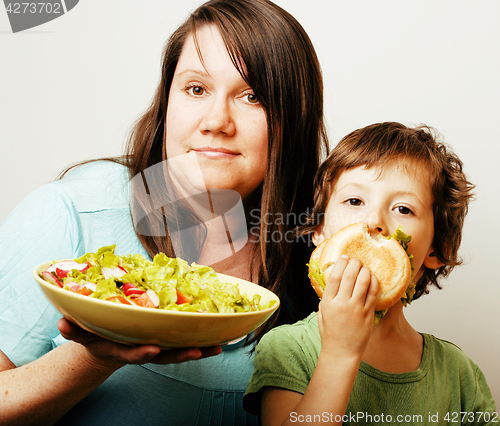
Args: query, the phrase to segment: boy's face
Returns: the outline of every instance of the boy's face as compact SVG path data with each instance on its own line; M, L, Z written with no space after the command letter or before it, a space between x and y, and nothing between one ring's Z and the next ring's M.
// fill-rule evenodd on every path
M423 272L423 265L433 269L442 266L434 255L432 246L434 234L433 199L430 180L426 171L415 162L406 163L404 169L397 160L384 165L383 174L379 167L367 169L363 166L350 169L342 173L338 179L327 207L323 224L314 232L313 241L316 245L350 223L363 222L367 224L371 235L391 236L401 224L405 233L413 236L409 246L409 252L414 256L413 260L415 271L413 282L417 282Z

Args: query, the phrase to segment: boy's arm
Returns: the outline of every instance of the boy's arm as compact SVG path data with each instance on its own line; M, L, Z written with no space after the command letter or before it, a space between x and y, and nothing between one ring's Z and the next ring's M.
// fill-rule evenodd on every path
M304 395L299 393L279 388L267 387L262 390L261 405L263 425L282 425L307 422L307 424L322 424L326 422L333 424L342 424L342 417L345 413L350 395L359 366L359 362L339 363L320 356L317 366ZM336 423L336 418L341 421Z
M298 393L278 388L264 388L261 397L261 409L263 425L278 425L295 423L301 420L313 424L315 419L318 424L328 421L334 424L342 424L342 418L345 413L350 395L359 367L360 361L369 339L373 325L374 309L378 286L378 281L370 271L357 260L341 258L336 263L329 277L320 306L318 314L318 322L322 345L317 364L308 386L303 396Z

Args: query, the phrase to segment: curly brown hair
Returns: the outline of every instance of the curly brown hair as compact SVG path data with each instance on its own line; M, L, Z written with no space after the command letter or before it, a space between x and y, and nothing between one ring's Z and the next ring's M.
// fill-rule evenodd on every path
M423 274L416 284L416 291L413 300L429 292L429 286L433 285L440 289L438 278L447 276L454 267L462 263L458 255L458 250L461 242L463 225L474 186L467 178L463 170L463 163L447 144L443 142L440 134L433 128L423 125L411 128L396 122L384 122L370 125L364 128L353 131L342 139L319 168L315 178L314 207L306 225L301 228L301 234L310 234L323 222L324 214L337 180L344 171L359 166L383 168L384 164L392 160L405 159L404 165L410 160L426 167L432 184L434 224L434 237L433 246L435 255L443 265L436 269L426 268Z

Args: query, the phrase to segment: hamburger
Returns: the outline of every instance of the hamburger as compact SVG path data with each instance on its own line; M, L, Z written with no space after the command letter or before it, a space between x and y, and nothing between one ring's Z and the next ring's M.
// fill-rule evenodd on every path
M411 260L413 256L408 253L408 244L411 240L411 236L405 235L400 226L391 237L378 236L374 238L370 236L367 225L363 223L354 223L343 228L317 246L311 256L309 265L309 276L312 286L321 300L326 281L336 261L342 254L352 258L358 259L369 268L379 281L379 290L375 306L375 324L384 316L388 309L401 299L405 307L410 302L415 292L415 287L411 280L413 268Z

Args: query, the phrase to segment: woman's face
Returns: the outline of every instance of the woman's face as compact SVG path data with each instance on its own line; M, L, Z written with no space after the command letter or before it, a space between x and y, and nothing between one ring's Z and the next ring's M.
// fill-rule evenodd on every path
M202 58L198 55L192 35L187 38L177 65L170 90L166 119L166 144L167 158L171 158L184 154L195 154L207 189L229 189L238 191L243 200L251 194L262 182L267 169L268 136L266 114L253 91L243 79L233 64L218 30L213 26L206 26L197 31L197 38Z

